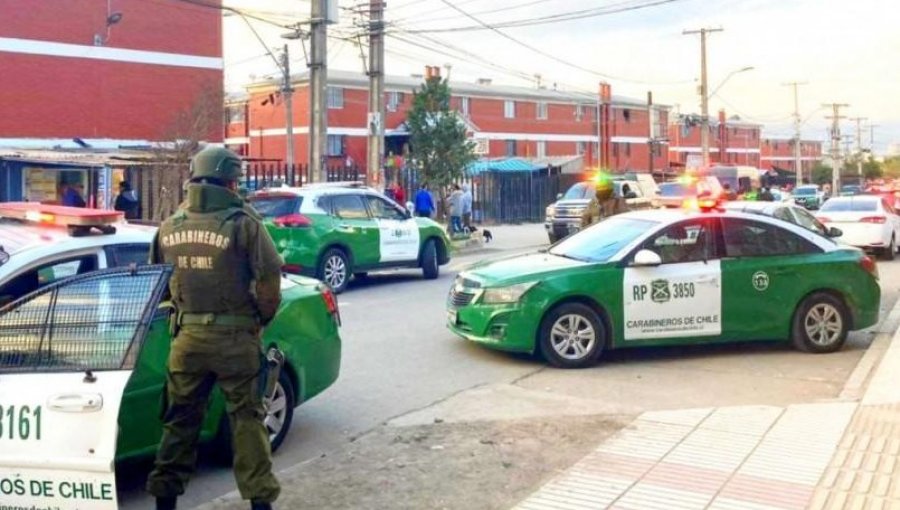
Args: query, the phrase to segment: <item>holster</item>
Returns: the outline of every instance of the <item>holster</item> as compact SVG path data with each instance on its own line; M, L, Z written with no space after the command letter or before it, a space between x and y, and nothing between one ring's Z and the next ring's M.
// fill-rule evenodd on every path
M260 392L262 397L266 398L270 398L274 396L275 391L285 359L284 353L275 347L271 347L263 356L261 352L260 383Z

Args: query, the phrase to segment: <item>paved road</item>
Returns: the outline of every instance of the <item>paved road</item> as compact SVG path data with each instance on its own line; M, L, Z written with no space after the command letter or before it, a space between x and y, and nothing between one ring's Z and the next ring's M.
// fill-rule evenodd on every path
M649 409L754 403L785 404L819 398L833 398L871 341L872 334L855 333L844 351L828 356L803 355L780 345L756 345L650 349L610 353L606 362L590 370L564 371L549 369L539 360L489 351L456 338L444 328L444 300L457 268L502 251L459 258L435 281L423 281L416 271L402 271L373 275L341 296L344 348L341 377L334 387L297 410L291 432L275 459L278 470L328 453L388 420L418 410L439 409L473 394L485 399L485 394L465 391L478 387L512 386L523 392L547 392L567 398L596 400L601 412L628 413ZM189 508L234 489L230 471L203 464L180 507ZM135 510L152 508L150 499L141 493L140 486L147 468L137 465L120 474L120 489L123 494L122 509ZM545 241L541 225L512 229L509 237L494 245L506 252ZM889 311L900 290L900 261L881 264L885 308ZM498 405L508 392L497 393Z

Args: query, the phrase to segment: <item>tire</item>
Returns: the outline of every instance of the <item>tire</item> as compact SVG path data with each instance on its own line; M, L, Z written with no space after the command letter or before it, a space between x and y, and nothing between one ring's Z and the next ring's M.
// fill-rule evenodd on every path
M329 248L321 258L317 270L317 277L331 287L332 291L336 294L342 293L347 287L352 272L348 258L345 252L338 248Z
M354 274L354 278L357 279L364 279L368 277L368 272L357 272L355 273Z
M845 342L849 332L850 318L845 306L841 300L830 294L821 292L812 294L803 300L795 312L792 322L792 329L791 342L795 348L804 352L817 353L828 353L838 351Z
M896 244L894 236L892 235L889 246L881 250L881 258L887 261L891 261L895 259L896 251Z
M269 437L271 452L274 453L281 446L289 431L293 419L294 409L296 405L296 391L286 370L282 370L279 376L279 380L276 386L275 396L273 400L266 399L266 405L267 414L265 419L266 427L269 432ZM223 413L220 419L220 423L210 452L217 464L230 467L233 463L234 451L232 440L231 424L227 413ZM269 408L273 401L280 402L277 410L273 411Z
M584 368L592 365L602 353L606 343L606 330L602 321L596 312L590 307L580 303L565 303L549 311L542 320L539 332L539 348L544 358L552 365L559 368Z
M438 254L436 245L434 239L429 239L425 244L422 251L422 258L421 265L423 273L425 279L430 280L438 279L440 270L438 260Z

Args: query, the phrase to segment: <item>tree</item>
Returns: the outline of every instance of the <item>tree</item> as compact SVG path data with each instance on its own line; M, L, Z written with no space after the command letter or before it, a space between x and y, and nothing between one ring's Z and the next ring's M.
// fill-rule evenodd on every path
M869 159L863 163L863 167L862 168L863 174L866 179L878 179L884 176L884 170L879 162L873 159Z
M900 178L900 156L895 156L893 157L889 157L884 160L883 167L883 172L885 176L895 178Z
M463 176L466 166L477 158L474 153L475 145L469 138L466 127L455 111L450 109L451 91L447 80L438 76L426 79L418 91L414 92L412 106L407 115L407 124L410 135L410 153L412 162L420 177L433 188L437 188L440 199L438 206L442 216L446 198L446 190L449 185Z
M832 167L819 162L813 168L811 174L812 182L819 185L827 184L832 182Z

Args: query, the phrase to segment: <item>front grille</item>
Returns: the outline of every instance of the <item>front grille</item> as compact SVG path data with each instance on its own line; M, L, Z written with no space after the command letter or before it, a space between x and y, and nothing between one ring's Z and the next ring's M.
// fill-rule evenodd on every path
M475 294L466 292L459 292L453 289L450 294L450 304L455 307L463 307L469 305L475 297Z
M580 217L584 211L584 207L557 207L555 216L558 218L567 218Z

